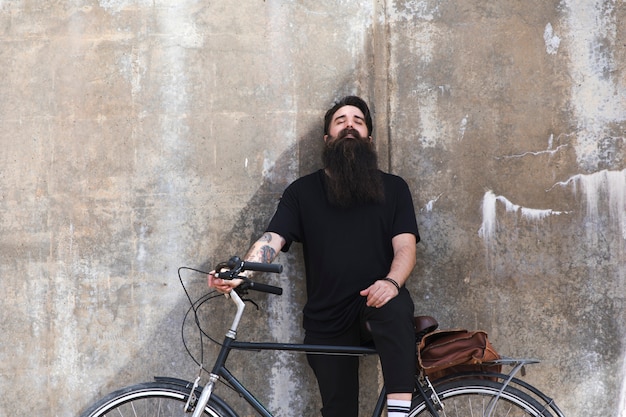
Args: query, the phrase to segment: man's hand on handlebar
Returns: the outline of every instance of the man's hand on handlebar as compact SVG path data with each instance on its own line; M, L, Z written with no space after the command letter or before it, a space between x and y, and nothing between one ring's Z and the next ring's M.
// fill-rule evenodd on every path
M214 288L218 291L222 293L229 293L234 288L240 285L244 280L236 278L234 279L226 280L219 278L215 277L215 271L211 271L208 276L208 285L210 288Z
M261 263L246 261L242 261L238 256L230 258L228 262L219 263L208 275L208 284L210 288L214 288L218 291L225 294L230 293L233 289L243 284L241 289L245 291L249 290L280 295L282 294L282 288L262 283L257 283L250 280L247 271L252 271L276 273L282 272L282 265L276 264Z

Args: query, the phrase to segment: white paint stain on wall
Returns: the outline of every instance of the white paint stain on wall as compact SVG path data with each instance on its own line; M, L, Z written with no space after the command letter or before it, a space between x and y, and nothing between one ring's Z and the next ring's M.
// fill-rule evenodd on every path
M535 156L546 155L553 156L563 149L569 146L568 144L563 144L558 146L554 149L550 149L539 151L528 151L518 154L507 155L496 159L514 159L523 158L529 156Z
M604 170L588 175L578 174L565 181L559 182L546 191L548 192L556 187L570 187L574 195L580 192L584 195L586 202L586 215L588 219L594 222L603 214L607 213L615 225L610 229L617 231L625 241L626 239L626 169L621 171L614 171ZM518 214L527 219L539 222L549 216L567 214L566 212L549 209L538 209L523 207L513 203L504 196L497 196L492 191L488 191L483 195L482 210L482 223L479 234L488 244L495 235L497 223L497 212L496 207L498 202L504 205L506 212Z
M388 15L397 21L404 20L411 21L415 19L426 21L432 21L439 12L439 2L423 1L406 1L400 3L401 7L391 7ZM391 2L390 6L398 6Z
M419 117L421 128L422 128L418 139L422 147L425 148L435 147L442 137L446 137L442 133L442 122L438 112L438 94L436 90L432 90L425 94L427 95L420 94Z
M510 159L521 158L528 156L533 156L548 155L552 156L554 155L564 148L565 148L569 145L566 144L562 144L564 145L560 145L555 149L551 150L537 151L529 151L519 154L509 155L502 158L506 159Z
M98 0L98 5L109 13L113 14L118 13L123 10L127 8L150 7L154 4L154 0Z
M482 206L482 224L478 234L489 244L496 234L497 220L497 202L503 204L507 213L512 213L519 215L528 220L538 222L550 216L560 215L565 212L548 209L541 209L524 207L512 202L504 196L495 195L490 189L484 194Z
M573 136L570 134L560 134L555 140L554 134L550 134L546 150L528 151L517 154L508 155L495 158L498 159L514 159L523 158L529 156L538 156L547 155L551 157L558 153L562 150L566 148L571 145L569 143L565 143L557 145L555 149L555 142L560 143L563 137Z
M543 38L544 36L544 40L546 47L546 52L553 55L557 53L561 40L554 32L552 25L548 23L545 28Z
M425 206L421 211L425 210L427 212L432 212L434 205L439 199L442 195L443 194L439 194L436 198L429 200Z
M464 118L461 121L459 129L459 137L458 139L459 141L463 140L467 127L468 119L469 115L466 114Z
M619 232L624 240L626 240L626 169L621 171L614 171L604 170L591 174L586 175L580 174L572 177L565 181L557 183L555 186L566 187L571 187L574 193L582 192L586 200L586 213L588 219L595 222L603 212L607 212L615 225L611 229Z
M613 52L621 48L617 39L616 2L608 0L565 0L564 9L569 11L567 18L567 41L572 81L572 100L575 116L578 121L579 132L577 138L576 152L579 165L586 171L596 171L602 161L602 155L597 145L599 140L612 135L607 131L610 125L626 120L626 90L620 86L620 80L615 78L621 73L617 70Z
M266 178L271 177L275 163L274 164L274 160L267 157L267 151L265 151L264 154L263 162L262 171L263 178Z
M436 86L422 78L422 72L418 67L432 63L435 52L435 48L441 38L445 38L448 34L443 34L437 25L429 24L439 13L439 2L414 1L396 3L389 3L388 18L390 24L407 24L411 27L410 31L391 31L391 44L408 44L411 56L419 58L413 71L415 79L412 91L406 93L417 102L415 108L419 118L419 130L415 132L422 148L432 148L438 145L446 138L450 138L452 132L444 131L444 120L439 113L439 102L440 96L447 93L447 88L443 86ZM391 114L405 113L407 109L398 109L396 101L391 101ZM404 56L392 56L392 65L400 65L407 58Z

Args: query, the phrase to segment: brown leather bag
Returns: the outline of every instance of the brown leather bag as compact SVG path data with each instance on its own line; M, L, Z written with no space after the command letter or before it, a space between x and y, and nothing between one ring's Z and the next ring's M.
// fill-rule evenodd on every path
M429 378L434 380L453 373L473 371L501 372L501 365L497 364L484 365L482 363L500 359L500 357L487 338L487 333L483 331L470 331L462 329L432 331L422 338L417 347L418 355L418 367L421 367Z

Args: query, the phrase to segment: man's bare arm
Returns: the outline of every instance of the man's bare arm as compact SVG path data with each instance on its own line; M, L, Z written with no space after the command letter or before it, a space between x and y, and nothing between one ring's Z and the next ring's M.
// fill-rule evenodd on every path
M276 233L270 232L266 232L253 244L244 258L245 261L264 263L271 263L275 258L286 242L283 237Z
M388 301L398 295L400 287L404 285L416 263L416 238L413 234L407 233L403 233L392 238L392 243L394 254L390 270L386 278L389 278L397 283L398 287L388 280L380 279L367 288L360 292L361 296L367 297L367 305L373 307L379 308L386 304Z
M401 286L403 286L411 273L416 263L416 237L410 233L404 233L395 236L392 240L392 244L394 252L394 256L390 270L387 276L393 279Z

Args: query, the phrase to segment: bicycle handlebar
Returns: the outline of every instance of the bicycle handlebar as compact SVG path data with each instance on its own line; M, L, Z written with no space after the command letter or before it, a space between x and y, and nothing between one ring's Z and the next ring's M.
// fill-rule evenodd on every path
M278 264L264 263L244 261L237 256L234 256L226 262L220 263L216 268L217 272L222 268L229 268L235 274L248 270L253 271L264 272L277 273L281 273L283 269L282 265Z
M255 282L244 276L238 275L242 272L247 270L252 271L276 273L281 273L283 269L283 266L279 264L273 264L253 262L244 261L235 255L229 261L218 264L215 269L216 271L215 276L224 279L231 279L238 278L243 280L243 283L237 287L240 290L253 290L273 294L282 295L283 290L279 287L271 285ZM229 270L221 273L221 269L227 269Z
M277 273L281 273L284 267L280 264L276 264L260 263L255 262L241 261L242 267L241 271L249 270L254 271L262 272Z
M242 290L243 289L249 289L261 292L269 293L278 295L282 295L283 290L281 287L273 286L272 285L255 282L245 277L244 282L241 286L243 286Z

